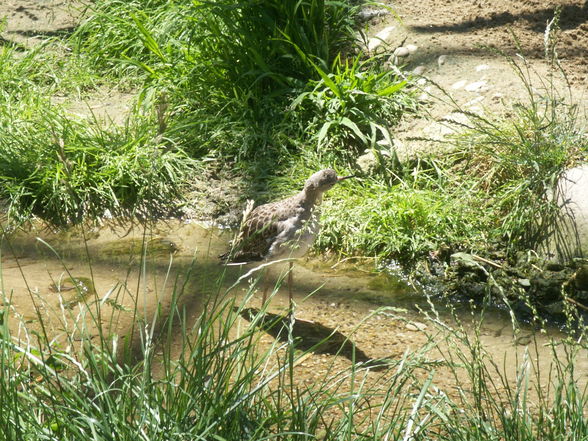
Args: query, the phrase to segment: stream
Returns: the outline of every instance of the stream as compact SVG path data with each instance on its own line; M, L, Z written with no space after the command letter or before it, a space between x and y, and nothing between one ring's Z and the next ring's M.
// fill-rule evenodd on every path
M171 302L172 292L182 292L178 304L192 321L197 318L206 297L229 291L238 304L248 298L248 307L260 308L261 292L246 296L257 276L239 279L251 266L223 266L217 256L226 251L233 233L194 223L172 221L160 223L148 230L131 226L106 227L89 231L77 230L56 233L35 229L3 236L2 245L2 287L5 307L12 311L9 327L13 336L22 339L30 338L33 330L44 333L58 341L66 335L73 335L73 341L93 337L98 329L96 323L118 335L133 335L140 317L149 322L159 309L164 315ZM358 350L368 359L401 357L406 351L415 350L431 341L438 341L441 353L445 348L443 326L439 327L421 311L430 311L431 305L423 294L399 278L367 269L369 265L351 259L337 263L311 258L295 262L293 273L293 288L297 319L312 325L305 330L307 337L320 332L335 332L353 341ZM516 367L527 353L536 369L550 372L553 358L565 355L550 342L566 337L555 327L539 332L524 324L514 333L509 312L494 309L484 310L484 321L478 326L480 316L467 305L458 305L453 316L445 306L437 304L438 320L454 327L459 320L465 333L478 332L486 350L492 359L512 370L508 375L516 376ZM267 309L274 314L284 314L288 306L288 290L285 280ZM588 356L585 351L577 357L576 372L588 378ZM316 367L316 359L298 367L301 376L312 375ZM287 264L282 264L272 271L274 278L284 278ZM100 312L92 306L100 303Z

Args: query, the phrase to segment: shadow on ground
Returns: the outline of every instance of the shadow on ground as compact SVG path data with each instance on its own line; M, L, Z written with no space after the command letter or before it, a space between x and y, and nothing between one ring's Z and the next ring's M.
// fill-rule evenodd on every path
M391 360L385 359L375 359L370 357L363 351L355 346L354 342L349 337L334 329L315 322L300 320L291 321L290 317L261 311L255 308L248 308L244 309L234 308L244 319L252 322L279 341L286 342L290 341L290 333L296 349L307 351L317 354L328 354L344 357L362 367L368 367L374 371L381 371L387 369Z

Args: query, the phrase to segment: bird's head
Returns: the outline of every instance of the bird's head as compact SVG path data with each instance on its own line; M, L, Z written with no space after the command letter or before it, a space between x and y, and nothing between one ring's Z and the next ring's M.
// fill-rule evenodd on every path
M321 193L326 191L330 189L339 182L346 179L353 177L354 176L349 176L339 177L336 172L332 169L325 169L317 172L310 176L306 182L304 189L308 191L320 192Z

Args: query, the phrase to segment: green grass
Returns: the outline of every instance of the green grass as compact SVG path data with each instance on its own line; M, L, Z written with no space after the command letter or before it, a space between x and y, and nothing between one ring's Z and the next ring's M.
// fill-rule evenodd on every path
M286 153L296 153L318 140L317 148L321 150L323 141L338 145L337 152L345 151L342 144L360 133L360 145L369 145L369 138L382 138L390 125L396 123L406 103L402 89L405 84L394 75L380 71L376 63L359 62L360 58L349 58L356 45L354 15L359 6L352 3L318 0L297 3L266 0L259 2L241 2L227 0L194 4L190 2L122 2L115 0L100 0L91 6L89 18L82 24L73 37L77 53L88 58L95 68L111 75L134 78L143 84L145 94L157 97L164 92L169 99L169 117L166 135L195 157L219 157L240 162L280 158ZM325 114L322 102L331 93L329 124L335 133L327 133L317 123Z
M359 183L340 191L338 195L325 203L322 230L316 244L319 248L350 255L357 254L378 257L394 257L405 264L409 264L445 244L463 242L474 226L472 222L473 214L470 207L456 201L448 195L433 190L413 188L405 185L386 186L378 184L374 179L364 183Z
M63 227L85 221L91 223L100 219L108 210L114 217L149 218L168 215L176 210L183 196L182 189L191 170L189 159L178 150L172 151L155 138L156 132L151 122L139 119L130 120L125 127L112 126L108 128L94 120L78 120L36 93L37 88L0 101L0 181L1 185L0 196L4 201L10 221L18 224L36 216L53 225Z
M354 14L358 7L349 3L319 0L297 3L266 1L255 3L220 1L211 3L101 0L88 5L87 15L71 37L62 40L54 39L21 53L5 45L0 51L0 124L4 129L0 135L1 179L3 188L1 195L12 221L19 223L35 216L54 226L67 226L85 221L94 222L109 211L115 217L153 218L177 213L191 168L196 167L191 158L229 162L244 170L266 168L269 176L287 168L290 156L314 150L349 163L353 156L342 157L351 141L356 152L389 135L389 126L396 123L410 99L404 97L405 83L392 73L379 71L375 62L358 57L348 58L355 42ZM124 127L109 126L70 114L50 97L71 103L104 89L129 90L137 92L136 105L132 107ZM327 107L328 124L319 125Z

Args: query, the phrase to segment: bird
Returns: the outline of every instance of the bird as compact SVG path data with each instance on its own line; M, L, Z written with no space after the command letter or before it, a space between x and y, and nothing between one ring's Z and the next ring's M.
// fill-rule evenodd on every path
M318 208L322 202L323 194L339 183L354 176L338 176L335 170L328 168L319 171L311 175L306 181L303 188L299 193L285 199L264 204L253 208L252 204L245 210L239 233L233 242L232 250L221 256L225 261L247 263L258 261L266 263L284 259L289 259L288 283L290 308L292 308L292 259L303 257L311 246L320 229ZM263 291L262 305L266 304L267 288Z

